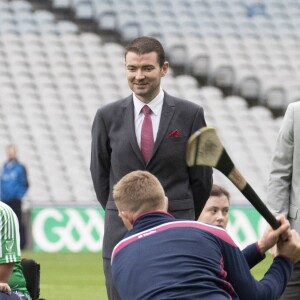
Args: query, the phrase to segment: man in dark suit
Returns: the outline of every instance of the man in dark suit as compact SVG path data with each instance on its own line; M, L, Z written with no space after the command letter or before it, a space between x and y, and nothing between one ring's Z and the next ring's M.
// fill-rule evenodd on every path
M107 290L109 299L119 299L118 295L111 282L111 272L110 261L113 248L124 236L126 229L118 215L112 194L113 186L126 174L135 170L146 170L154 174L161 182L169 199L169 212L177 218L195 220L199 215L209 196L212 184L212 169L208 167L199 167L188 168L185 161L187 139L197 130L206 125L202 107L191 102L173 97L162 90L160 86L161 78L166 75L169 65L165 58L164 50L161 44L155 39L148 37L140 37L128 44L125 50L125 64L128 83L133 94L125 98L104 106L97 111L93 124L92 129L91 173L97 198L105 210L105 229L103 245L103 259ZM143 145L144 134L143 128L146 117L142 111L146 104L150 110L151 134L154 143L153 147L147 150L150 154L149 158L144 156Z

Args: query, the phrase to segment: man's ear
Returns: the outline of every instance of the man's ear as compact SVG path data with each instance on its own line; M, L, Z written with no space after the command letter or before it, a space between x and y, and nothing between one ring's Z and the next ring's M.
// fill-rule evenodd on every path
M133 224L133 219L131 214L127 211L119 211L119 215L121 218L123 222L127 229L131 229Z
M126 211L119 211L119 216L122 218L124 218L128 220L129 218L129 213Z
M161 74L161 76L165 76L167 74L169 67L169 63L166 61L165 61L162 67Z
M168 204L169 200L168 202L168 197L166 196L164 197L165 201L165 210L168 211Z

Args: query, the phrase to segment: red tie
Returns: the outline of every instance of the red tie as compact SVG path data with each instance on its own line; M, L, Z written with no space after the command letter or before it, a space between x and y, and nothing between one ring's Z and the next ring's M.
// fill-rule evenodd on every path
M142 109L142 111L144 115L144 120L142 125L141 134L141 151L143 156L146 163L148 163L149 160L153 150L154 142L153 132L151 116L151 110L146 104Z

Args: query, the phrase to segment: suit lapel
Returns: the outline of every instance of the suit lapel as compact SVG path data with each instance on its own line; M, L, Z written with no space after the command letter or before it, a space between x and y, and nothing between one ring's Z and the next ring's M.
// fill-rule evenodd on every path
M133 99L132 95L131 95L124 100L123 104L124 110L124 112L123 117L124 115L125 133L123 134L127 135L132 148L137 157L144 163L144 158L143 160L142 154L137 142L135 130L134 117L134 110Z
M153 151L152 157L154 156L164 138L167 134L167 130L169 127L170 123L175 111L175 104L171 96L165 92L160 122L158 131Z

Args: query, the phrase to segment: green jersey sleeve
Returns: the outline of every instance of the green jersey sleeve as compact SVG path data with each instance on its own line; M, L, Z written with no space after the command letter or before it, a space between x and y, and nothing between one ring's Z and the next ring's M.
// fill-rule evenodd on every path
M11 208L2 202L0 202L0 264L8 263L13 262L18 262L21 260L20 241L19 230L19 226L17 218L15 214Z

